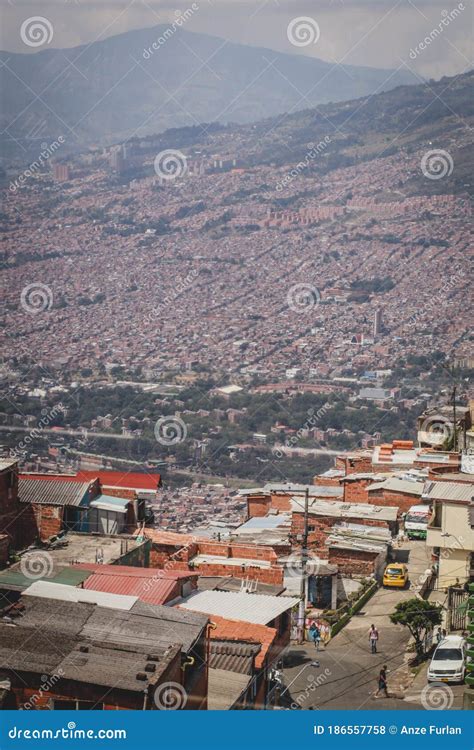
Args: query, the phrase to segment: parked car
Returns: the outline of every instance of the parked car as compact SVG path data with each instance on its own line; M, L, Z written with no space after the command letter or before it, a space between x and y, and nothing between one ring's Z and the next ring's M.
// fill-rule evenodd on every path
M408 583L409 578L408 575L408 569L406 565L402 563L391 563L386 566L383 576L383 587L397 587L404 588Z
M456 682L463 683L466 670L466 664L465 662L466 652L465 642L462 636L454 635L450 635L441 641L436 648L430 663L428 670L428 682Z

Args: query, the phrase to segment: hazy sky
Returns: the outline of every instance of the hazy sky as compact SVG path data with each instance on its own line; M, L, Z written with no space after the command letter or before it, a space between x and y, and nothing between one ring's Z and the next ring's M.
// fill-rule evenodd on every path
M471 0L383 0L260 0L196 0L194 12L184 25L187 30L208 33L234 41L296 54L316 56L329 61L389 68L396 67L404 63L420 75L437 78L461 72L472 67L472 4ZM171 23L177 11L184 12L193 5L193 0L184 0L180 4L161 0L25 0L1 0L3 21L2 48L13 51L36 52L22 41L20 31L22 24L31 16L41 16L49 21L54 31L51 47L70 47L111 36L131 29ZM316 22L319 33L318 41L298 48L290 42L287 35L288 23L302 15ZM415 48L436 29L442 29L425 48L414 53Z

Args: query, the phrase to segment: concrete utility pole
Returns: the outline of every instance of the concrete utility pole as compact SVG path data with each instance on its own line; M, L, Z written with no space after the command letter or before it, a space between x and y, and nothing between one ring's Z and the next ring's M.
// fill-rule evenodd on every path
M304 641L306 593L306 578L308 554L308 521L309 499L309 490L307 487L305 491L304 516L304 523L301 558L301 580L300 595L299 614L298 618L299 624L299 636L298 640L301 645Z
M453 416L453 449L455 453L457 450L457 432L456 409L456 396L457 386L454 384L452 394Z

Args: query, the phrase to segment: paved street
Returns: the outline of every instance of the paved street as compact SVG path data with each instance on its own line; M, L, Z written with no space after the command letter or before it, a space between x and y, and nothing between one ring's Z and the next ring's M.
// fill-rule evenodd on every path
M409 637L407 628L391 624L389 617L397 602L412 597L417 590L419 577L429 567L430 561L426 546L422 541L405 542L397 552L397 559L408 564L411 584L408 590L397 590L379 589L366 605L330 643L327 649L317 653L314 645L293 646L284 657L284 679L291 695L292 700L300 704L303 709L313 708L336 709L371 709L376 708L399 709L419 709L421 705L419 695L414 695L412 700L403 700L404 692L401 683L401 668L404 664L404 656ZM374 699L379 670L385 663L388 667L389 698ZM378 629L380 637L377 655L371 655L368 639L369 628L373 622ZM319 669L310 665L315 658L320 661Z

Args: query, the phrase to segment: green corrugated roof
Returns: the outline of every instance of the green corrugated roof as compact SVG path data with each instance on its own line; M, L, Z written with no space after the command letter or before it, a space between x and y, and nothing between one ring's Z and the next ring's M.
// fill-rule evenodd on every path
M38 578L33 578L25 576L19 568L13 569L8 569L0 572L0 588L12 588L22 590L28 588L31 584L37 580L48 580L49 582L60 583L68 585L77 586L90 576L90 571L70 567L66 567L56 572L53 576Z

